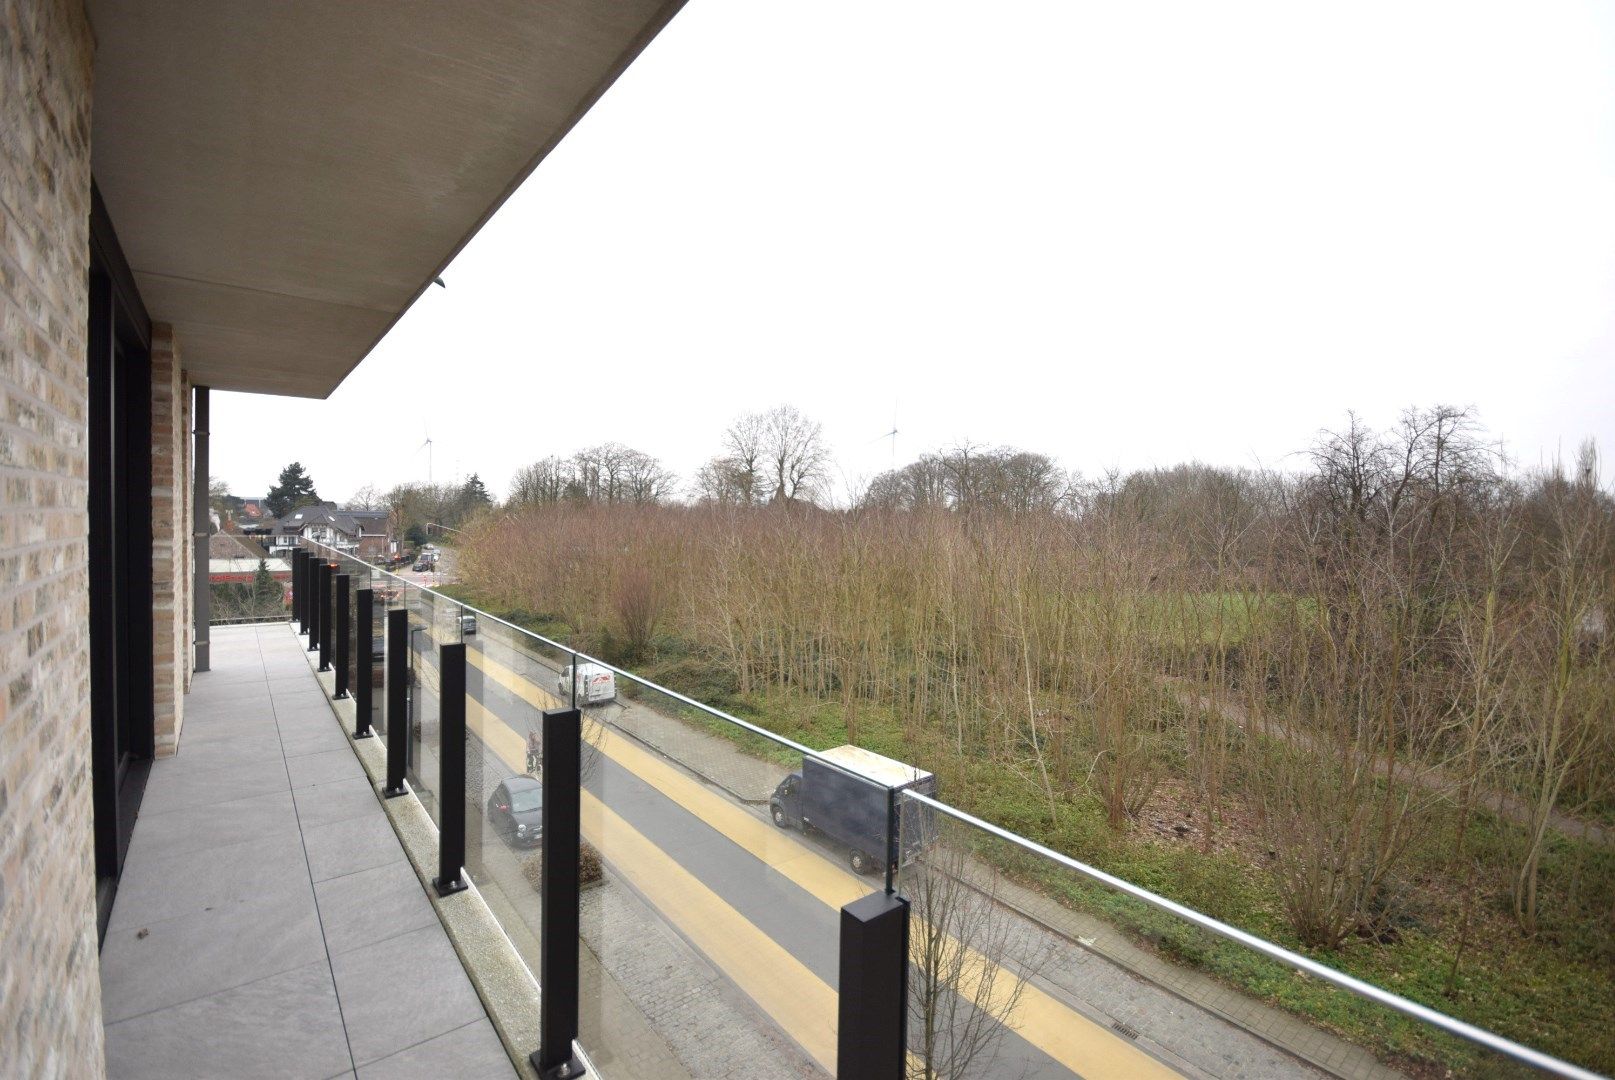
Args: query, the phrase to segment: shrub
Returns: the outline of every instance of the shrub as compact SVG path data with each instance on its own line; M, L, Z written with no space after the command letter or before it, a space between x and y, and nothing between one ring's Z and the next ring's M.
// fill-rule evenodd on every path
M579 881L580 889L590 887L603 881L603 868L601 859L597 851L588 842L583 842L580 847L579 862ZM521 863L521 873L535 892L541 888L541 875L542 859L536 852L524 858Z
M603 871L601 858L596 850L586 842L582 842L580 847L579 862L579 881L580 887L586 887L600 883L603 879Z

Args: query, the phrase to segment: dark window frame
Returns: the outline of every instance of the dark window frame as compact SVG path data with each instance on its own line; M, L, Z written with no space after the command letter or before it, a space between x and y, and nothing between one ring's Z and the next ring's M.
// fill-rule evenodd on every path
M86 336L87 408L87 494L90 678L91 770L98 934L103 940L155 747L152 539L151 323L100 196L92 181L88 291L89 323Z

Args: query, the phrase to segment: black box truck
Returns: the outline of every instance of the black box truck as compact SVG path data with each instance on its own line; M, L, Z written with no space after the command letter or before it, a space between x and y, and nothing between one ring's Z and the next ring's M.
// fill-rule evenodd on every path
M933 774L855 746L844 745L804 759L802 769L785 777L770 798L770 812L775 825L823 835L844 849L850 868L861 875L883 868L888 852L889 791L910 790L934 797L936 783ZM902 848L898 858L905 863L917 855L931 833L929 809L906 803L900 798L895 802L904 819L900 826Z

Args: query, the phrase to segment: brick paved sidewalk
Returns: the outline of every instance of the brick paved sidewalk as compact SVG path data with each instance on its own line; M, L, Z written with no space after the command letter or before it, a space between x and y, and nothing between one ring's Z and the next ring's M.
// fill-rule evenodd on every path
M782 766L747 754L729 740L701 729L696 725L639 704L624 701L612 706L590 710L592 715L659 752L744 802L755 805L766 804L771 794L789 770Z

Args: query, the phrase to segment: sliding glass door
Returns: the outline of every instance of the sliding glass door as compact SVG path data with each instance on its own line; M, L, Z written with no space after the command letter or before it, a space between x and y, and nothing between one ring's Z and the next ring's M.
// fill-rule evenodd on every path
M88 388L87 481L92 788L99 930L104 935L153 751L152 528L152 433L149 323L97 198L92 234L87 363Z

